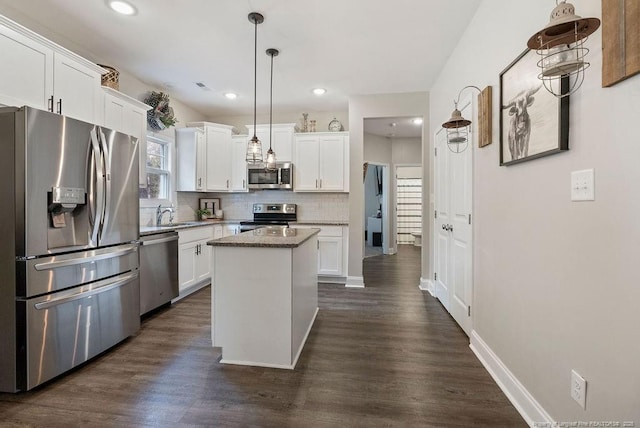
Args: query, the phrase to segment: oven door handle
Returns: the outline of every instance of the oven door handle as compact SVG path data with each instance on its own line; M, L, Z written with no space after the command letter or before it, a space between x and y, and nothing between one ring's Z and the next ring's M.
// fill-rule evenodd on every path
M50 300L34 304L35 309L41 310L46 309L66 303L76 300L85 298L117 288L135 279L139 276L138 272L136 271L125 276L117 278L116 282L112 282L113 278L95 283L96 287L86 291L80 291L71 295Z

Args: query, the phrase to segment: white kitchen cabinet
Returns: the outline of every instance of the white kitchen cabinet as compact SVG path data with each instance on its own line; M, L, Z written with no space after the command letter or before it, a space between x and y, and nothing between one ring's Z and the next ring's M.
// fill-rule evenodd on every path
M139 140L139 182L141 187L146 187L146 146L147 136L146 129L147 125L146 118L146 113L151 107L137 100L108 87L103 87L104 95L104 126L111 129L119 131L132 136Z
M339 133L319 133L297 134L295 138L294 185L294 191L301 192L348 192L348 133L341 132Z
M3 16L0 16L0 49L4 66L0 68L0 104L4 105L21 106L26 105L40 109L53 111L71 117L93 123L102 123L102 108L101 73L105 71L98 66L27 29Z
M240 225L238 224L225 224L223 228L223 237L239 234L240 232Z
M189 122L186 129L178 132L177 152L178 166L178 191L232 192L232 158L233 154L232 145L232 133L233 127L225 125L206 122ZM204 135L200 138L194 129L199 129ZM193 136L188 135L193 132ZM195 170L196 174L191 173Z
M54 77L53 81L54 111L64 115L92 123L102 123L102 101L104 96L101 89L101 73L95 70L95 66L91 67L63 55L54 52Z
M272 148L275 153L278 162L292 162L294 159L294 147L295 123L285 123L283 124L271 124L272 134L271 144ZM266 160L266 155L269 148L269 124L258 124L256 127L256 135L262 143L263 156ZM248 132L248 138L253 137L253 125L246 125Z
M237 135L232 137L231 160L231 181L230 190L233 192L248 192L247 179L247 165L246 160L247 136L241 136Z
M211 274L211 247L205 244L214 237L214 231L213 226L205 226L203 227L191 228L178 231L179 237L179 252L178 256L179 276L179 291L181 297L192 292L210 282Z
M293 225L292 228L318 228L321 230L318 236L318 262L317 267L319 276L323 276L325 281L328 277L342 277L346 276L347 254L348 227L344 226L320 225L306 226L308 225Z
M190 128L176 128L176 154L177 176L176 185L177 191L198 191L202 192L206 190L206 148L204 128Z

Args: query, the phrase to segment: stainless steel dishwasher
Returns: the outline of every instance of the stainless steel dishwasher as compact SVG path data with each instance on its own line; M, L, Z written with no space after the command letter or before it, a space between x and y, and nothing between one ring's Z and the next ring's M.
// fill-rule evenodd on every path
M174 231L141 236L140 259L140 316L169 302L178 295L178 233Z

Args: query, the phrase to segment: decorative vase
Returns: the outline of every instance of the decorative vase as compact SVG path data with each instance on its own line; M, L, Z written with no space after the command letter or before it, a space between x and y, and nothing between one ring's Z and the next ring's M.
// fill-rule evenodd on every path
M308 113L303 113L302 132L309 132L308 127Z
M316 132L316 120L310 120L309 132Z

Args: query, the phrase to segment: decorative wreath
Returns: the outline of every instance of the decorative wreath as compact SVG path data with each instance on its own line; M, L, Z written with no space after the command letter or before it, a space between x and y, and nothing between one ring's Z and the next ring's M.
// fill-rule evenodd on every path
M177 120L174 116L174 111L169 105L170 100L169 95L162 92L158 92L152 91L148 97L143 101L153 108L147 111L147 122L149 127L154 130L159 131L163 130L169 127L174 126Z

